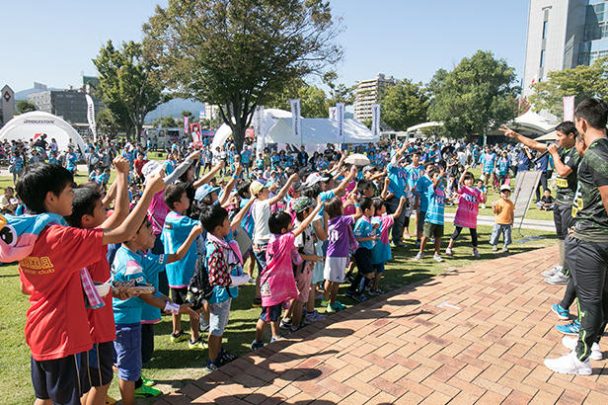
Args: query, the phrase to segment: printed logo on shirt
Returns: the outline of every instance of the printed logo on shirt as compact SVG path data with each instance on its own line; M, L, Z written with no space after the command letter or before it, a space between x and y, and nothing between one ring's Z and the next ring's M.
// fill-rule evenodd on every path
M23 272L28 274L39 275L45 275L50 274L55 272L54 266L52 262L48 256L40 257L36 257L30 256L20 261L20 265Z

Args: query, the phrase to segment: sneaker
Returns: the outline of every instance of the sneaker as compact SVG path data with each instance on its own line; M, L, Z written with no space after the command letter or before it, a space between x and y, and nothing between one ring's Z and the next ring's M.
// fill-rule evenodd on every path
M562 341L562 345L571 351L575 351L578 341L578 337L563 336ZM591 352L589 358L594 361L601 361L603 358L603 354L598 343L594 342L591 348Z
M188 345L189 349L205 349L205 343L202 338L202 337L198 336L200 337L194 341L190 340L188 341Z
M106 394L105 403L105 405L114 405L118 403L118 400L117 400L110 396Z
M273 336L270 341L270 343L276 343L274 342L282 341L283 339L282 337L278 336Z
M333 313L338 312L338 308L337 310L330 302L326 307L326 313Z
M256 340L254 340L251 344L250 346L252 351L255 351L259 349L264 347L264 343L263 342L259 342Z
M562 266L558 265L557 265L552 268L541 273L542 276L545 277L550 277L554 275L559 272L562 272L563 268Z
M176 343L183 342L189 340L189 334L186 333L182 330L176 334L172 333L170 337L170 339L172 343Z
M208 361L206 367L206 369L210 372L214 372L212 371L218 370L219 366L213 362L209 360Z
M477 248L473 248L472 254L474 258L480 258L480 256L479 252Z
M557 325L556 324L555 329L559 332L566 335L578 336L580 329L580 323L578 320L574 320L574 321L568 324L564 325Z
M569 282L569 277L565 275L561 272L557 272L559 273L556 273L552 276L544 279L547 284L556 285L565 285Z
M346 306L342 303L340 301L336 300L334 303L334 307L335 307L340 311L346 309Z
M509 249L507 247L503 247L503 250L502 248L501 253L509 253Z
M446 248L445 255L451 257L453 256L453 251L450 247Z
M551 306L551 310L557 315L560 320L568 320L570 319L570 315L569 310L564 308L559 304L554 304L552 305Z
M238 356L232 353L226 351L222 349L222 350L219 357L219 363L222 365L226 364L237 359L239 357Z
M138 398L149 398L158 397L164 394L163 393L162 391L153 387L150 387L145 385L141 385L140 387L135 389L135 397Z
M498 250L498 249L497 245L492 245L492 250L493 252L497 252Z
M140 375L141 381L142 379L143 384L150 387L156 385L156 383L154 380L147 378L142 375Z
M279 328L284 330L288 330L292 327L292 323L291 319L287 318L284 318L280 321Z
M209 330L209 322L202 316L200 317L199 330L201 332L208 332Z
M326 317L320 314L318 311L315 310L311 312L306 314L305 319L306 321L310 323L324 320Z
M544 363L546 367L557 373L563 374L580 375L592 375L592 370L589 359L587 359L583 362L578 359L574 351L559 358L553 359L545 359Z
M367 301L369 298L363 293L359 293L361 294L354 294L352 297L355 301L360 303L363 302Z
M433 259L434 260L439 263L443 262L444 261L442 257L438 254L434 254Z
M414 260L418 261L423 259L424 257L424 253L420 252L418 252L414 259Z

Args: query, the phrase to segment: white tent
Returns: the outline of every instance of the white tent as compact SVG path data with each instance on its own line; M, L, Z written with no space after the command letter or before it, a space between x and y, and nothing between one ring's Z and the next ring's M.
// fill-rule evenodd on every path
M47 134L48 140L55 138L60 150L66 150L71 141L72 145L78 146L83 153L85 149L85 143L77 131L69 124L62 119L49 113L37 111L17 115L7 123L0 131L0 140L20 140L28 143L36 134L41 133Z
M302 139L296 138L292 131L292 118L279 118L267 134L266 139L266 143L273 143L299 145L301 144L308 145L341 144L342 143L351 144L374 143L379 142L379 136L374 136L370 130L363 124L353 119L346 119L344 122L344 136L341 140L338 134L338 122L327 118L302 118Z
M421 131L422 129L438 127L442 127L444 124L441 122L424 122L407 128L406 133Z
M546 134L534 139L536 141L547 141L547 142L551 141L555 141L557 138L557 131L553 131L547 134Z
M261 130L262 134L267 134L279 118L291 118L292 114L288 111L277 109L264 109L264 112L261 125ZM211 146L213 151L219 146L224 146L225 142L232 134L232 129L225 123L219 127L214 136ZM256 138L261 134L255 134Z
M514 119L514 122L520 127L529 131L547 133L553 130L557 124L557 122L552 122L554 121L540 114L533 112L531 109L522 115Z

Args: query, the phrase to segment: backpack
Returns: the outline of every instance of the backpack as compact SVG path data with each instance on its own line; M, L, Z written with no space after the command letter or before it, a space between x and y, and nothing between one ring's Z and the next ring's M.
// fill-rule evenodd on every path
M209 299L212 295L214 287L209 283L209 275L203 259L199 258L196 263L195 273L191 279L188 287L187 302L192 305L192 310L199 310L203 305L203 301Z

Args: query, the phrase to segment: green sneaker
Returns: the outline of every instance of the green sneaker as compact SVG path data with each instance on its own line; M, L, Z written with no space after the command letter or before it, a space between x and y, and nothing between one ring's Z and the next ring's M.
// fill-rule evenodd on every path
M185 333L182 329L182 331L180 331L176 334L171 333L170 339L172 343L176 343L183 342L189 340L189 334Z
M334 313L338 311L331 305L331 304L327 304L326 311L326 313Z
M143 383L143 385L145 385L149 387L156 385L156 383L154 380L150 379L147 378L142 375L141 374L141 379Z
M322 300L321 301L321 306L326 307L328 305L329 305L330 302L324 299Z
M334 303L334 307L339 311L346 309L346 306L339 301L337 299Z
M162 391L158 389L144 385L140 386L140 387L135 389L135 397L138 398L149 398L158 397L164 394L163 393Z

